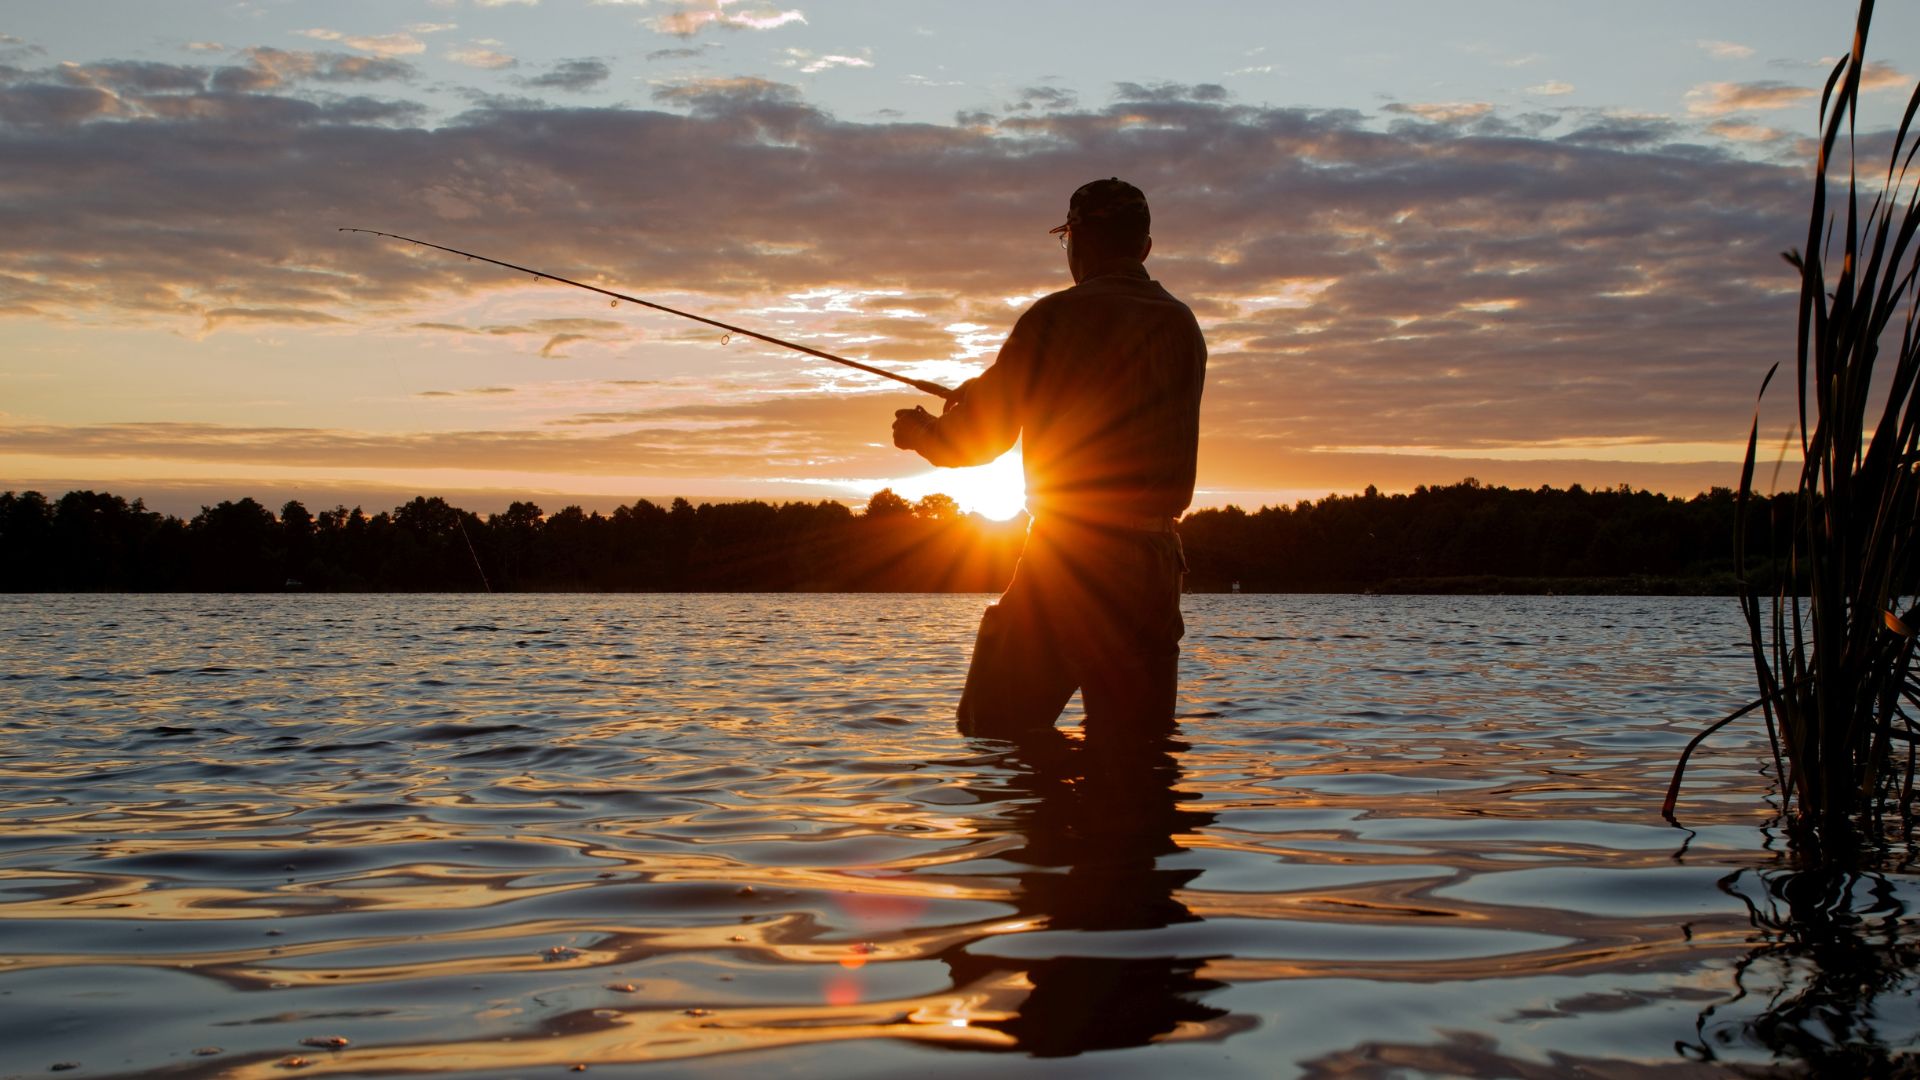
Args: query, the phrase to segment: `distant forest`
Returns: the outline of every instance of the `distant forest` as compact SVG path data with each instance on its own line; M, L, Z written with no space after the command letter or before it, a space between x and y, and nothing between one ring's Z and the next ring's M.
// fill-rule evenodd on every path
M370 516L357 507L311 511L295 500L276 513L250 498L209 506L187 521L107 493L72 491L53 501L38 492L0 493L0 591L997 591L1009 580L1024 534L1024 518L1001 524L965 514L944 494L911 503L886 489L858 515L838 502L633 503L605 515L570 506L551 514L526 501L484 518L427 495ZM1506 489L1468 481L1385 496L1375 491L1247 512L1235 506L1192 512L1180 524L1193 591L1568 592L1732 592L1735 499L1723 488L1685 500L1631 489ZM1749 507L1762 538L1780 505L1760 501Z

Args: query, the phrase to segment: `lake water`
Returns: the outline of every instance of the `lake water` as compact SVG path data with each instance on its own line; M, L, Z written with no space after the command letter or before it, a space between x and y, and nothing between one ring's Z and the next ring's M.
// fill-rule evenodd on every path
M1657 816L1672 762L1691 733L1746 701L1752 677L1733 601L1680 599L1190 596L1182 677L1183 748L1123 778L1086 773L1074 744L1028 751L957 736L950 720L983 596L143 596L0 596L0 1076L559 1075L580 1064L603 1074L856 1076L1509 1076L1718 1074L1726 1063L1870 1071L1920 1048L1915 875L1795 876L1770 831L1768 756L1758 724L1728 727L1695 758L1676 831Z

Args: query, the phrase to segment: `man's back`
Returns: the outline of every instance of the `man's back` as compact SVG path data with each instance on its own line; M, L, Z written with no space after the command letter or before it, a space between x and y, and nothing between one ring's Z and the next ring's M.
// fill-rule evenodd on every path
M1022 396L1021 420L1029 509L1040 521L1055 516L1106 523L1177 517L1190 504L1194 485L1200 399L1207 352L1192 311L1153 280L1137 262L1118 266L1037 302L1016 328L1015 337L1031 334L1028 383Z
M1200 398L1205 374L1206 347L1193 313L1150 277L1138 260L1116 260L1096 267L1077 285L1040 299L1017 322L992 367L964 386L961 402L926 427L920 452L937 465L960 466L990 462L1022 437L1028 508L1036 521L1067 520L1138 527L1143 520L1176 518L1190 503L1194 484Z

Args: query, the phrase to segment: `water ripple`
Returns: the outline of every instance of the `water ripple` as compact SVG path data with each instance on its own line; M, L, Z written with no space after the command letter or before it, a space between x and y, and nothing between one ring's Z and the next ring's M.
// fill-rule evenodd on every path
M1808 892L1768 848L1766 752L1756 729L1730 729L1696 758L1684 806L1692 835L1668 828L1655 813L1678 744L1739 701L1750 675L1731 603L1680 599L1192 597L1182 679L1183 740L1110 772L1088 771L1075 738L1021 748L958 737L949 719L984 596L609 596L605 597L0 597L0 1055L0 1076L77 1063L69 1076L513 1075L648 1062L730 1076L753 1060L786 1072L865 1076L994 1069L1006 1053L1053 1059L1101 1050L1100 1073L1527 1075L1801 1063L1768 1036L1791 1002L1853 1007L1884 1054L1911 1053L1920 1030L1913 999L1915 878L1892 873L1824 886L1825 937L1805 933ZM1857 940L1852 998L1821 997L1821 960Z

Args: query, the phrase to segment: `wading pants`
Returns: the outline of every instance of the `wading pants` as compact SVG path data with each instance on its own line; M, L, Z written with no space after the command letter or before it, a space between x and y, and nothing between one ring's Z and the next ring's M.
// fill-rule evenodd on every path
M1089 745L1114 743L1113 735L1161 735L1173 729L1179 640L1185 631L1178 605L1185 565L1178 537L1174 532L1092 527L1036 521L1008 589L983 615L957 715L963 734L1014 739L1024 732L1051 727L1077 688L1081 693Z

